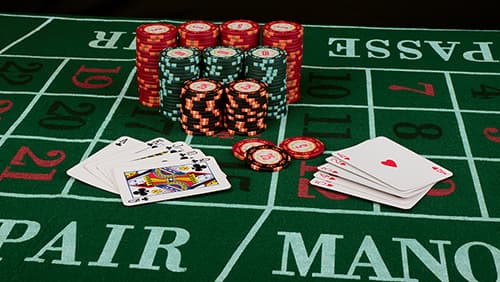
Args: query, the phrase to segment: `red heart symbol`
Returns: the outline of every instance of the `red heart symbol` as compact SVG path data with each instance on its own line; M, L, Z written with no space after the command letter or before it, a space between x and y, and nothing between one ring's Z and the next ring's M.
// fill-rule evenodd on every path
M396 162L390 159L382 161L381 160L381 164L388 166L394 167L398 167L397 166Z

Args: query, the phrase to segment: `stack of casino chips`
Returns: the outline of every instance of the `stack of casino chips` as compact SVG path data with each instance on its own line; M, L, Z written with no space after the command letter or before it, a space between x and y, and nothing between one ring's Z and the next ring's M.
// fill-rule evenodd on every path
M253 78L266 83L268 86L267 90L268 94L267 113L266 117L269 119L281 119L287 112L287 90L286 86L287 78L287 55L284 50L276 47L266 46L258 46L250 49L245 52L245 77L249 78Z
M303 53L303 39L304 31L302 25L289 21L274 21L266 23L263 27L262 36L262 44L265 45L281 48L287 52L287 104L298 102L300 98L300 76Z
M218 44L219 31L219 27L215 24L211 22L207 21L197 20L185 22L178 26L178 32L179 42L178 42L180 46L186 46L198 48L201 51L208 47L212 47Z
M241 49L245 51L249 49L258 45L260 41L260 28L259 24L253 21L249 20L241 19L231 20L222 23L219 25L220 35L220 40L222 45L227 46L233 46Z
M263 82L249 78L235 80L226 87L227 100L225 109L226 109L224 124L229 134L253 136L257 135L265 130L267 126L265 122L267 106L267 85Z
M208 47L203 50L203 65L202 76L219 81L224 85L226 85L235 80L240 78L243 72L243 61L244 55L243 51L236 47L230 46L217 46L213 47Z
M177 29L174 25L166 23L151 23L139 25L136 29L136 57L137 79L139 96L139 100L142 105L150 107L158 107L160 104L159 89L159 75L158 68L159 54L164 48L176 46L177 42Z
M190 47L176 46L178 47L169 47L161 51L159 61L159 80L160 108L160 112L166 117L174 121L178 121L180 117L180 96L181 90L186 80L194 80L200 78L200 67L201 53L196 48Z
M222 129L223 123L223 95L224 89L221 83L207 78L200 78L196 80L186 80L182 89L180 98L181 102L181 107L180 124L186 134L191 135L196 135L213 136Z

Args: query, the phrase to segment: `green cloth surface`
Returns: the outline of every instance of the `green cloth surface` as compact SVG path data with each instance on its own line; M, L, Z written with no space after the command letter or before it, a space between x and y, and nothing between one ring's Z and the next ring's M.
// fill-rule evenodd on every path
M135 28L147 19L76 18L0 14L1 33L0 40L0 281L418 281L497 281L500 276L500 132L500 31L470 30L401 29L305 25L300 101L289 105L288 115L282 120L269 121L267 130L259 136L279 144L285 137L306 135L318 138L326 145L323 156L308 160L295 160L284 170L273 173L254 171L232 155L231 145L245 137L220 134L213 137L187 136L177 123L167 120L154 109L140 106L135 77ZM144 141L159 137L185 142L216 158L233 186L228 191L126 208L118 196L74 180L65 171L121 136L130 136ZM386 136L452 171L453 177L434 186L425 197L410 210L402 210L310 186L308 182L317 168L332 151L350 146L376 136ZM99 80L96 76L105 73L107 80Z

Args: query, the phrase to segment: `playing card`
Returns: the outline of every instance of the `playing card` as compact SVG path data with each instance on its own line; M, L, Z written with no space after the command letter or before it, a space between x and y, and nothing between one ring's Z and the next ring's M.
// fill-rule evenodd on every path
M181 162L169 164L162 163L145 165L132 164L132 166L126 166L113 169L113 174L118 187L123 204L129 206L144 204L190 196L215 192L229 189L231 185L213 157L208 156L199 160L185 160Z
M122 165L126 163L158 157L167 154L171 152L176 153L186 150L193 150L185 142L175 142L173 143L164 138L156 138L146 142L146 146L138 150L130 150L106 159L101 159L95 162L86 165L85 167L103 182L104 182L111 187L116 187L111 171L114 167ZM115 188L115 193L118 194L118 192Z
M186 160L198 160L205 157L205 154L200 150L196 149L192 149L192 150L185 152L176 151L172 153L159 154L151 157L142 158L138 158L127 161L126 160L118 162L113 161L109 162L105 162L97 165L97 169L102 172L103 175L106 175L109 182L114 188L117 194L119 194L118 187L116 183L113 175L112 170L118 166L142 166L147 167L151 165L155 165L160 163L164 165L169 164L175 163L182 162Z
M379 191L363 185L344 179L330 176L326 178L318 177L314 177L310 182L311 185L346 194L378 203L403 209L410 209L425 195L432 186L431 184L417 194L411 197L403 198Z
M146 142L146 146L147 144L150 148L155 149L155 148L167 146L172 144L173 143L165 138L161 137L156 137L158 138L155 138Z
M138 150L146 146L144 142L127 136L122 136L82 161L66 171L68 175L80 181L112 193L117 193L112 186L108 185L108 182L103 181L92 172L85 168L89 165L103 159L108 159L121 154L130 150Z
M333 156L364 172L385 184L390 186L397 190L405 192L429 186L452 176L452 172L444 168L395 142L386 137L381 136L363 142L348 148L331 153Z
M106 187L106 190L113 193L118 194L118 192L114 186L111 175L102 173L102 171L98 169L99 164L105 163L116 164L128 159L135 155L140 155L149 150L156 148L162 144L170 144L172 143L164 138L156 138L146 142L141 141L140 145L135 146L124 144L120 151L113 151L113 150L101 152L102 151L97 152L90 161L85 162L82 164L85 170L89 171L93 175L95 183L99 182L101 186Z
M367 174L332 156L326 158L327 162L325 164L318 166L318 170L322 172L326 173L364 185L383 192L392 194L399 197L410 197L416 194L420 193L421 188L413 190L405 191L400 191L386 184Z
M110 175L113 180L113 183L116 187L116 183L114 183L113 170L117 167L123 167L142 166L146 167L160 164L165 165L183 163L190 160L194 163L206 157L206 156L201 150L197 149L192 149L186 152L182 152L168 153L159 155L152 157L136 159L128 161L122 162L113 166L110 166L109 163L104 163L98 166L98 169L105 171L107 175Z
M393 189L389 186L366 173L353 167L347 163L343 161L332 156L326 158L327 163L324 164L318 167L318 170L334 175L354 181L364 185L378 187L385 187Z
M150 159L153 161L160 161L166 163L181 162L185 160L200 159L201 159L207 156L200 150L198 149L191 149L193 150L181 151L173 153L169 153L158 156Z
M130 161L133 161L161 156L167 154L171 154L188 151L193 149L186 143L181 141L177 141L172 143L153 146L141 152L136 153L133 159L126 159Z

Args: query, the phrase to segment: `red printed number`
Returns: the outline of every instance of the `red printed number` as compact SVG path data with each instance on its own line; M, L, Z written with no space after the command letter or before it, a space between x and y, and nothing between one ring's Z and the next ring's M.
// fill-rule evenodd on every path
M11 160L10 165L3 170L0 175L0 181L5 178L29 180L48 181L52 180L53 177L56 172L56 169L52 169L47 173L40 173L24 172L12 171L12 166L26 166L26 158L32 159L30 160L39 167L48 168L54 167L61 163L65 158L65 152L58 150L51 150L46 153L47 157L51 158L53 159L42 159L38 157L33 153L29 147L22 146Z
M307 165L305 161L300 161L300 176L301 176L298 180L298 185L297 196L300 198L306 198L313 199L317 197L310 193L310 187L314 189L319 193L326 198L330 200L344 200L350 198L346 194L339 193L320 188L310 185L308 178L304 177L306 172L313 172L317 171L317 166L311 166Z
M495 134L499 133L499 130L496 128L485 128L483 131L483 133L488 140L498 143L500 143L500 136L493 136L490 134Z
M83 64L72 77L72 82L77 86L81 88L90 89L95 89L104 88L112 84L112 78L107 75L103 75L103 73L108 74L110 73L115 74L120 71L121 67L119 66L113 69L91 68L87 68ZM78 78L80 74L84 75L84 73L91 73L92 75L86 76L81 82Z
M404 91L408 91L423 94L430 96L434 96L435 94L435 92L432 84L421 82L416 83L425 87L424 88L424 89L411 88L409 87L398 85L390 85L388 88L391 90L395 91L399 91L403 90Z
M456 188L455 182L451 179L447 179L445 180L440 182L430 189L427 195L436 197L440 197L447 196L455 192Z
M4 113L8 111L12 108L13 104L13 102L9 100L0 100L0 114Z

